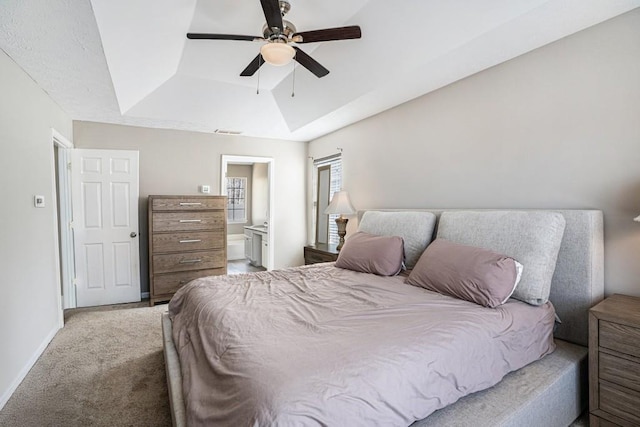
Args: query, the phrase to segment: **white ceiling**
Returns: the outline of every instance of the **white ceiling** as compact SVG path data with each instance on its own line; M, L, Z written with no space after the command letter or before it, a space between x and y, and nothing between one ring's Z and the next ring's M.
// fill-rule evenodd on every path
M275 67L265 64L252 78L238 75L257 54L261 43L253 42L185 39L186 32L228 33L260 36L264 20L259 0L1 0L0 5L0 45L74 120L81 120L210 132L220 129L238 131L249 136L307 141L318 137L640 6L640 0L409 0L393 2L378 0L290 0L292 7L287 17L301 31L360 24L363 39L299 45L332 72L320 80L300 66L295 69L295 97L291 96L293 84L293 66Z

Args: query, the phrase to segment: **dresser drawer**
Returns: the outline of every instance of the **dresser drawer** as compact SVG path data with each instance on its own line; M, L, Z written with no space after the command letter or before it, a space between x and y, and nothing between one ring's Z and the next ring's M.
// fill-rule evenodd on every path
M155 212L152 214L153 228L153 232L178 231L217 230L224 231L225 225L225 216L224 211L204 211L202 212Z
M176 252L197 250L220 249L224 248L226 241L226 237L223 231L216 231L212 232L182 232L154 234L152 238L154 252L158 253L169 252Z
M226 274L225 268L221 268L217 269L213 269L184 272L155 275L153 283L155 295L171 294L177 291L181 287L193 280L199 278L209 276Z
M599 352L599 374L600 378L609 382L640 392L640 363L622 358L607 353Z
M608 413L632 422L635 425L640 425L640 392L635 391L602 381L600 383L600 394L599 398L600 404L600 409Z
M180 198L154 198L152 201L152 207L153 211L171 211L202 210L225 209L226 199L222 198L186 198L182 197Z
M640 357L640 329L616 323L600 320L599 323L599 346L637 357Z
M211 251L203 251L187 253L167 254L153 255L153 270L155 274L183 271L220 268L224 268L226 263L224 250L215 250Z

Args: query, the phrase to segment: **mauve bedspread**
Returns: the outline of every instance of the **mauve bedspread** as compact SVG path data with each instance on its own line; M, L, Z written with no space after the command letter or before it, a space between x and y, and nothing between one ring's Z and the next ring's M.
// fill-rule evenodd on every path
M331 263L260 273L198 279L180 290L170 302L169 312L173 322L173 338L180 356L188 425L193 426L308 426L408 425L467 394L493 386L505 375L553 351L554 310L550 304L535 307L513 300L494 310L404 284L404 277L386 278L337 268Z

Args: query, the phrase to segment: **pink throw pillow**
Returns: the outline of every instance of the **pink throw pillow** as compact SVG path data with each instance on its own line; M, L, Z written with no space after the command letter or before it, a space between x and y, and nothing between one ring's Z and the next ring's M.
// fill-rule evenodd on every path
M440 293L479 304L483 306L494 308L506 302L512 294L520 278L522 266L512 258L486 249L458 244L442 239L436 239L425 250L407 279L407 283Z
M404 253L403 238L396 236L380 236L362 232L356 232L347 239L339 254L335 266L341 268L384 276L392 276L396 275L401 271L404 259Z

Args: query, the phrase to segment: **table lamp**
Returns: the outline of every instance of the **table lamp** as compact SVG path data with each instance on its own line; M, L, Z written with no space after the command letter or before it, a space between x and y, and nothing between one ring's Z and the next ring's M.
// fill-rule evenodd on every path
M346 234L346 227L348 219L342 216L356 213L356 212L349 198L348 192L344 191L339 191L334 193L332 200L324 212L326 214L336 214L340 215L335 221L337 225L339 239L339 245L335 248L339 251L345 242L344 237Z

